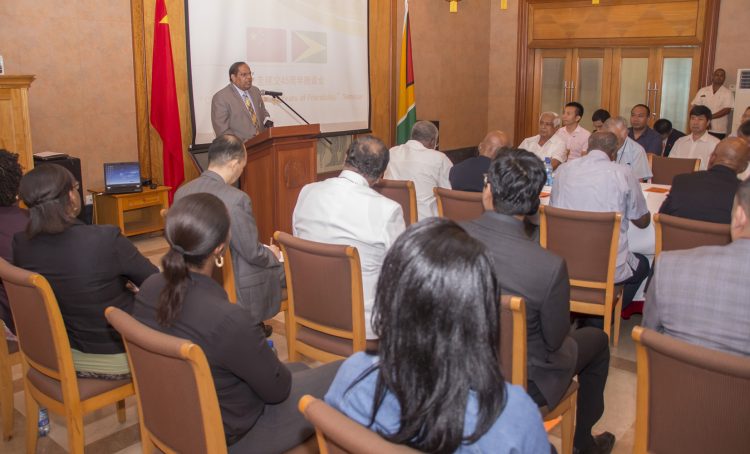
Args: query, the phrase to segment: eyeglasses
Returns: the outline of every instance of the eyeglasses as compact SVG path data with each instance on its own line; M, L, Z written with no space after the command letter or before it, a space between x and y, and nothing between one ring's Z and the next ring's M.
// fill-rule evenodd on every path
M237 75L239 77L254 77L255 73L256 72L238 72Z

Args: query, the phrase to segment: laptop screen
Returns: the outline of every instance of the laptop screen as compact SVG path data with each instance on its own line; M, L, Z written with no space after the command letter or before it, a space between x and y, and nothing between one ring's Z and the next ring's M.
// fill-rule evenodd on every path
M122 186L135 187L140 187L141 181L140 166L138 162L123 162L119 163L104 163L104 173L105 185L108 189L114 187Z

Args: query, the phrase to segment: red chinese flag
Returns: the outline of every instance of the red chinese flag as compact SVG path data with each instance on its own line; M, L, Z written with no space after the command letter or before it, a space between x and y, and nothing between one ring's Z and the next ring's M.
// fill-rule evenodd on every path
M169 26L165 0L156 0L152 68L152 76L150 118L151 123L160 135L163 145L163 168L164 184L173 188L169 193L169 200L171 205L174 193L184 179L184 171L182 141L171 45Z

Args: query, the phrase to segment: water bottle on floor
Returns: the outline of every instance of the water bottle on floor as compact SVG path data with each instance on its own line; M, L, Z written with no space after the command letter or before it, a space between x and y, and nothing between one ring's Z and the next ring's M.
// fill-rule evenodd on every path
M48 413L48 410L45 408L40 408L38 416L38 433L40 437L43 437L49 434L50 428Z

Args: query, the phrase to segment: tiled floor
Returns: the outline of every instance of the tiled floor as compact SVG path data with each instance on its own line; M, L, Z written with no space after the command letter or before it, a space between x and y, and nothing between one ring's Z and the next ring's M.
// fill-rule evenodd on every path
M632 453L634 433L636 380L635 369L635 347L630 335L632 328L640 322L640 316L635 316L628 321L623 321L619 346L611 350L612 357L605 395L605 414L595 427L594 432L609 431L616 435L617 441L613 453L618 454ZM118 423L113 406L93 413L85 418L86 451L92 453L136 454L140 452L140 447L135 399L130 397L127 401L127 421L122 424ZM9 454L24 453L25 415L20 366L14 368L15 403L15 416L14 437L8 442L0 441L0 452ZM64 418L50 413L51 429L49 436L39 439L37 453L63 453L68 451ZM167 250L167 245L160 235L153 234L132 238L140 251L158 266L160 258ZM286 361L287 355L283 316L279 314L271 323L274 329L272 338L281 359ZM550 441L559 448L559 428L554 428L550 435Z

